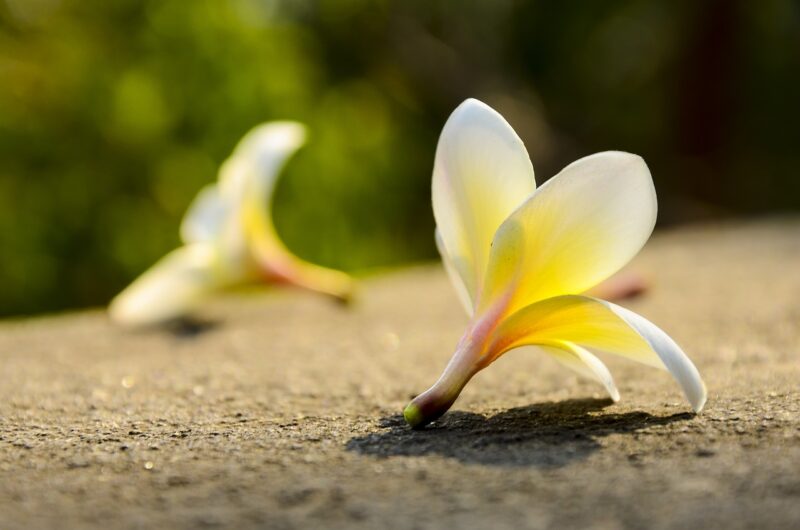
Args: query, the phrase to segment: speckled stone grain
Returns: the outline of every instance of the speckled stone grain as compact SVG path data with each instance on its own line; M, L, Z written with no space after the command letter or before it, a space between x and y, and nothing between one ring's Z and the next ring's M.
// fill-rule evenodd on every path
M707 408L694 417L676 385L665 372L606 356L623 398L617 405L606 400L599 385L578 378L552 361L530 351L511 352L472 380L451 412L427 430L410 431L401 419L402 406L437 379L465 325L465 316L439 266L418 267L365 280L356 304L348 308L304 292L276 290L228 296L207 308L208 324L191 329L132 332L113 327L101 310L0 323L0 529L75 528L326 528L457 529L592 528L738 528L800 529L800 220L792 218L684 228L658 233L631 266L649 278L650 290L626 304L669 332L696 362L710 390Z

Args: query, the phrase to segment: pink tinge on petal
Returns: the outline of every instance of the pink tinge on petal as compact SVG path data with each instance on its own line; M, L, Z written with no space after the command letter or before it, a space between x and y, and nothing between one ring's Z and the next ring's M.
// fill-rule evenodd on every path
M635 271L627 270L623 270L604 281L586 292L586 295L607 300L616 301L633 298L641 295L649 289L650 285L645 276Z

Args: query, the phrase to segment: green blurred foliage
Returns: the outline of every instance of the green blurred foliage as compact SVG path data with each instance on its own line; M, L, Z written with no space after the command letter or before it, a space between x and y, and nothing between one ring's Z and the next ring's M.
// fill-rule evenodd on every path
M624 149L644 155L651 167L661 196L662 222L800 208L796 123L800 122L800 9L789 0L558 3L545 1L213 0L0 0L0 316L102 304L178 242L177 225L196 191L215 178L218 165L249 128L265 120L294 119L307 123L311 132L309 143L286 168L275 197L276 225L290 248L306 259L353 271L435 257L428 186L437 136L447 115L464 97L479 97L501 110L527 143L541 181L575 158L602 149Z

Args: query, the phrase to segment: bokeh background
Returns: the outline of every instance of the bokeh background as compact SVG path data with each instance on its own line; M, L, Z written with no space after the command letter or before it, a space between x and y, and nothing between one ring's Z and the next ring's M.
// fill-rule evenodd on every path
M660 226L708 219L800 210L800 5L788 0L614 2L355 0L0 0L0 315L20 315L102 304L178 242L177 225L197 189L216 178L216 168L249 127L266 120L291 118L309 124L311 141L286 168L275 197L276 224L286 243L302 257L356 272L435 258L429 184L436 139L448 114L465 97L481 98L504 114L527 144L540 182L577 157L608 149L628 150L646 157L660 194Z

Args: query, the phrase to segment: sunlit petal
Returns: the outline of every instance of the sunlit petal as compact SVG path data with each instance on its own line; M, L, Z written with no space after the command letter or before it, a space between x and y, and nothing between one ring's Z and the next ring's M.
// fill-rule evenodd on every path
M479 303L479 312L500 301L504 303L507 314L530 303L554 296L581 293L603 281L624 266L642 247L650 235L655 223L657 208L655 192L648 167L639 156L621 152L605 152L586 157L571 164L542 186L501 225L493 241L486 279L486 287Z
M113 300L109 308L111 318L119 323L134 326L142 326L155 324L181 317L191 312L206 295L220 286L224 281L216 269L216 252L211 245L200 243L182 247L166 255Z
M672 338L655 325L643 317L625 308L609 302L600 301L641 335L649 345L651 349L657 353L666 367L681 386L695 412L701 411L705 404L707 397L707 390L696 367Z
M492 239L496 230L507 217L535 188L534 172L527 152L522 142L504 118L488 106L470 98L460 105L449 118L440 137L435 158L432 187L433 211L441 238L450 256L459 256L452 264L461 277L471 300L475 300L483 280Z
M459 274L457 267L453 264L460 259L451 257L442 240L441 235L437 229L435 232L435 239L438 250L442 259L443 265L456 291L458 298L468 315L472 317L473 311L472 304L469 293L463 279Z
M182 239L186 242L207 242L214 241L220 250L222 259L238 264L244 259L243 254L250 238L268 239L271 246L283 249L274 230L271 213L271 199L279 172L288 159L305 141L305 128L298 122L268 122L256 127L246 134L220 169L219 184L206 186L197 196L184 217L181 228Z
M592 353L578 345L565 341L555 341L549 345L542 344L538 346L560 363L566 367L585 377L596 381L602 384L613 401L619 401L620 395L610 372L603 362Z
M567 341L584 347L616 354L655 367L668 370L677 381L695 411L701 410L706 400L705 386L695 366L676 343L662 330L641 316L612 303L583 296L559 296L532 304L518 311L503 321L494 332L494 343L488 349L494 357L518 346L543 344L548 345L556 341Z
M266 273L279 261L284 264L296 262L280 240L274 227L272 215L272 195L280 171L289 158L304 144L306 136L305 127L300 123L285 121L259 125L246 134L220 169L219 185L222 198L230 207L230 213L224 224L216 243L219 248L222 262L233 269L246 270L246 260L250 260Z
M267 123L255 127L243 137L228 160L221 167L219 180L222 193L227 199L239 202L248 197L255 197L264 204L265 208L269 209L274 186L280 171L286 162L305 142L306 134L304 125L296 122L284 121Z
M185 243L210 242L219 236L226 220L230 214L230 205L223 200L217 185L208 185L199 192L185 214L180 227L180 236Z

